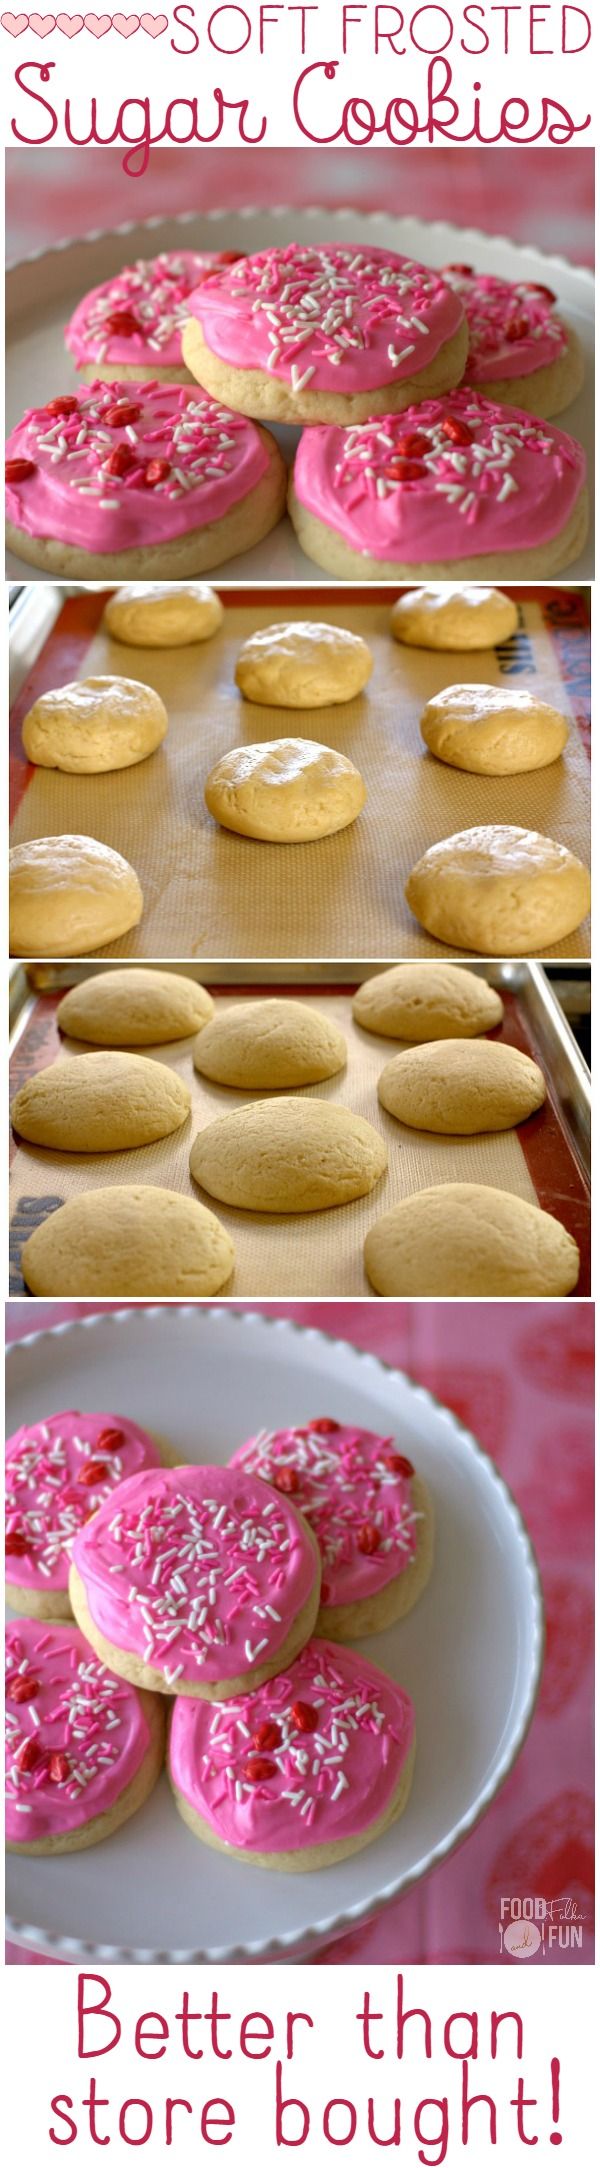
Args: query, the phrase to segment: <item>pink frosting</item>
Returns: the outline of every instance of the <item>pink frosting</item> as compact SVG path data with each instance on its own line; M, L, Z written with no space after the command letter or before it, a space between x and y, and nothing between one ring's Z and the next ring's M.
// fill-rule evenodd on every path
M77 1829L111 1808L138 1771L150 1743L149 1729L138 1692L128 1683L113 1676L95 1657L84 1637L74 1625L42 1625L39 1620L24 1619L6 1629L6 1835L11 1843L31 1843Z
M220 1839L241 1851L275 1853L332 1843L358 1836L383 1815L396 1788L414 1736L414 1707L407 1693L373 1665L347 1648L313 1638L292 1665L263 1688L218 1707L176 1699L170 1733L169 1768L174 1785Z
M231 1465L242 1465L290 1496L313 1528L322 1556L324 1578L321 1588L321 1605L329 1608L358 1602L371 1596L412 1564L416 1555L417 1519L411 1492L412 1463L403 1455L394 1439L320 1418L306 1427L258 1434L235 1452Z
M246 258L190 296L189 311L200 321L206 345L221 359L242 368L267 370L297 393L310 384L311 390L350 394L409 377L426 368L463 322L463 306L438 273L393 252L374 247L330 245L322 247L293 244L286 248L272 248Z
M122 1479L161 1462L154 1439L127 1418L103 1412L86 1413L69 1409L31 1425L22 1425L6 1442L6 1570L8 1582L25 1589L47 1592L67 1589L72 1542L86 1521Z
M181 1677L200 1686L243 1675L267 1663L282 1645L315 1586L315 1561L307 1530L289 1501L268 1498L261 1480L227 1468L190 1466L132 1477L79 1534L72 1555L85 1587L90 1614L105 1639L162 1671L169 1688Z
M460 390L439 399L347 429L321 425L303 430L294 468L296 494L306 509L341 534L353 550L376 559L418 564L448 562L468 556L534 547L556 536L567 523L585 480L586 462L582 446L549 422L539 423L523 411L493 403L474 391Z
M567 347L566 329L553 315L555 300L549 289L526 282L511 282L489 275L479 275L464 266L449 266L444 271L444 277L462 302L469 330L469 350L464 382L479 385L528 375L556 360Z
M51 537L101 555L161 543L222 518L254 489L268 468L267 452L254 423L186 387L134 381L106 385L98 382L59 397L60 413L50 413L48 406L29 410L8 439L6 508L9 521L31 535ZM28 468L26 474L10 473L15 461Z
M182 366L181 341L182 329L189 315L188 298L192 291L230 262L237 260L238 252L199 252L186 250L163 253L152 259L140 259L103 284L88 292L77 306L65 333L67 347L79 367L108 361L111 365L139 363L149 367Z

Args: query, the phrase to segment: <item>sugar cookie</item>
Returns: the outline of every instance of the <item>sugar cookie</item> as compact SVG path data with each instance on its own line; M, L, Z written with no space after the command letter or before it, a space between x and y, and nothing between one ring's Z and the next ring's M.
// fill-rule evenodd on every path
M102 676L74 681L41 695L25 717L22 730L23 746L33 764L77 774L95 773L126 768L147 758L165 738L169 721L163 701L152 687L122 677Z
M32 1855L55 1855L85 1849L107 1838L141 1807L155 1785L165 1759L165 1714L158 1697L136 1691L96 1661L82 1633L73 1624L51 1626L41 1633L38 1621L25 1619L6 1627L6 1840L8 1849Z
M127 645L150 648L177 648L203 641L213 636L223 621L224 609L219 597L212 587L200 582L172 583L147 582L121 586L108 600L103 615L104 628L113 638Z
M11 1107L11 1123L17 1134L29 1142L53 1150L86 1154L136 1149L166 1137L185 1123L192 1107L189 1085L168 1064L135 1053L103 1050L79 1055L77 1059L58 1061L40 1071L23 1084Z
M443 1134L465 1135L509 1129L528 1118L543 1104L546 1094L545 1079L536 1062L510 1044L485 1040L448 1039L402 1050L383 1068L378 1081L378 1098L387 1111L411 1128Z
M274 998L233 1003L202 1030L194 1050L194 1065L200 1074L224 1085L239 1089L268 1089L315 1084L336 1074L347 1065L347 1045L342 1033L324 1014L300 1000Z
M236 682L245 699L267 705L310 709L349 701L363 689L372 672L372 656L367 644L360 636L344 628L313 621L276 624L258 630L247 639L240 650L235 671Z
M17 1612L41 1619L71 1617L68 1581L72 1542L80 1527L124 1478L161 1462L156 1441L132 1419L110 1413L66 1410L21 1427L7 1439L5 1479L6 1503L6 1600Z
M450 652L466 652L494 648L511 638L518 628L519 616L516 603L498 588L484 585L448 584L412 588L396 600L391 612L390 629L397 640L406 645Z
M385 1037L416 1043L457 1037L470 1038L494 1029L502 1020L505 1007L497 990L476 973L455 965L428 961L400 964L365 981L359 988L353 1000L353 1014L356 1022L364 1029Z
M270 842L302 843L333 834L353 823L366 801L366 789L361 775L352 762L341 753L315 741L301 738L280 738L272 741L238 747L223 756L211 771L204 790L207 809L221 825L242 835Z
M85 294L72 315L65 332L65 343L83 380L149 379L190 384L190 375L182 360L181 339L188 312L188 296L206 280L236 260L239 252L166 251L153 258L140 259Z
M299 1213L342 1205L370 1192L387 1167L387 1150L382 1136L366 1120L344 1107L325 1100L289 1097L249 1103L209 1124L196 1137L190 1155L190 1169L195 1180L217 1200L245 1210L274 1213Z
M463 1297L557 1296L569 1294L577 1284L580 1260L577 1244L556 1218L515 1194L473 1183L449 1183L420 1191L404 1199L370 1228L363 1250L367 1275L375 1291L384 1296Z
M575 330L554 313L556 297L549 287L528 281L509 281L489 274L481 275L465 264L445 266L443 276L462 303L467 320L469 343L464 382L485 392L487 396L526 409L539 417L549 417L563 410L577 395L584 380L583 351Z
M120 969L116 967L91 975L70 989L58 1004L56 1019L60 1031L72 1038L107 1047L144 1046L166 1044L200 1031L214 1014L213 999L205 988L187 976L155 967L127 966Z
M192 1296L218 1293L229 1279L234 1265L233 1243L217 1218L189 1196L154 1186L116 1186L80 1192L48 1215L27 1239L20 1258L23 1277L32 1294L53 1296Z
M20 843L9 852L10 953L16 956L75 956L89 954L132 930L142 917L143 894L136 872L119 853L91 837L76 835L56 835Z
M576 929L586 917L590 903L590 877L585 867L565 846L534 831L508 826L483 826L462 831L431 846L411 872L404 891L411 910L426 931L445 942L495 956L540 955Z
M431 698L423 711L420 726L424 742L434 756L452 766L469 772L490 775L521 773L547 766L560 756L569 738L569 727L565 715L529 691L474 683L452 685Z

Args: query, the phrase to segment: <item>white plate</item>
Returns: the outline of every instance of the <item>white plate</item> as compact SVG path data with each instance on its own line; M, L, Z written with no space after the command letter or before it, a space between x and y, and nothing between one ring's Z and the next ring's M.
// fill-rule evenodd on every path
M430 1587L408 1621L358 1646L413 1694L417 1713L417 1761L412 1795L403 1819L372 1847L329 1870L287 1876L243 1866L207 1849L189 1833L176 1813L164 1777L141 1813L98 1849L52 1859L7 1857L9 1933L17 1941L76 1962L84 1956L121 1963L220 1963L296 1959L382 1908L452 1850L486 1809L515 1761L534 1709L543 1651L543 1608L534 1554L517 1508L494 1465L454 1416L406 1376L318 1331L228 1308L163 1306L112 1313L34 1334L11 1347L7 1373L7 1431L64 1406L104 1407L133 1416L170 1438L185 1459L225 1461L241 1439L258 1429L301 1422L323 1413L399 1436L432 1487L437 1517L437 1558Z
M201 250L226 246L251 252L270 244L286 245L293 241L324 241L332 238L388 247L438 267L450 261L470 261L477 270L549 284L557 295L561 310L577 331L586 355L586 378L582 392L558 423L585 445L593 477L594 379L594 284L591 272L499 236L492 237L445 222L426 223L415 218L330 210L250 209L243 211L192 212L177 219L123 225L111 233L99 232L32 256L9 269L6 284L6 417L9 431L28 408L77 383L76 370L64 347L64 327L82 294L136 258L185 245ZM301 550L286 518L263 543L219 569L230 580L326 583L328 578ZM595 566L591 532L584 552L568 570L568 580L592 579ZM292 429L275 430L289 459L299 433ZM23 577L23 560L7 555L7 576ZM27 567L28 581L45 576Z

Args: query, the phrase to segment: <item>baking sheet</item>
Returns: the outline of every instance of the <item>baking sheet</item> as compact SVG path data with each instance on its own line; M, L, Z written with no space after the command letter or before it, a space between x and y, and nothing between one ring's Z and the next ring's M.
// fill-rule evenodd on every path
M147 1182L193 1195L214 1209L234 1241L237 1265L229 1292L239 1296L364 1296L371 1293L363 1268L363 1242L371 1224L405 1196L437 1182L476 1181L508 1191L556 1213L577 1239L583 1259L578 1294L589 1293L589 1192L585 1174L568 1139L547 1063L541 1060L550 1094L544 1107L517 1131L463 1138L440 1137L399 1124L379 1105L376 1082L383 1066L399 1049L396 1043L362 1031L353 1022L350 992L309 988L304 996L342 1029L348 1043L348 1069L323 1084L304 1088L310 1096L344 1105L366 1118L385 1137L389 1155L388 1170L369 1196L350 1205L315 1214L279 1216L250 1214L221 1205L193 1183L188 1170L192 1138L214 1118L266 1094L232 1091L201 1078L192 1067L192 1040L143 1052L177 1070L192 1089L191 1119L175 1135L138 1151L86 1156L51 1152L14 1140L10 1187L10 1295L25 1293L19 1260L24 1239L51 1210L81 1190L123 1183ZM56 1026L57 995L36 1002L11 1064L11 1097L34 1072L60 1059L73 1060L86 1050L82 1043L62 1040ZM525 1000L503 988L505 1014L502 1026L493 1034L541 1058L532 1036ZM213 989L217 1014L237 1000L252 997L247 986L238 993Z
M10 430L28 407L43 404L48 397L73 388L79 379L64 344L64 327L82 294L140 256L183 247L199 249L238 248L249 253L270 245L337 240L392 248L439 268L451 261L469 261L477 271L549 285L557 297L563 315L576 331L584 350L587 371L582 391L558 422L585 447L593 479L594 399L594 281L589 271L530 247L446 222L333 209L268 209L184 214L181 218L128 226L37 254L8 270L6 286L6 416ZM300 548L287 517L260 545L228 562L225 575L233 580L307 580L328 585L328 574L313 565ZM567 572L568 580L594 577L593 486L590 531L583 553ZM292 461L299 431L275 428L287 461ZM8 552L6 574L23 576L23 561ZM27 578L44 579L44 574L27 567Z
M442 655L401 646L389 636L389 599L358 589L265 593L222 589L226 618L213 640L184 650L154 651L121 646L101 630L102 595L88 590L68 599L13 707L11 722L12 843L60 833L86 833L122 852L140 876L146 904L140 925L102 950L103 956L149 958L404 958L462 954L434 940L418 926L403 897L409 870L429 845L454 831L483 822L518 824L550 834L589 864L589 632L586 596L553 589L516 589L521 629L503 648L470 655ZM340 749L361 769L367 788L367 805L353 826L334 836L306 845L271 845L236 836L217 827L204 805L204 783L211 767L232 746L291 735L305 736ZM41 690L72 678L109 672L137 678L155 687L166 703L171 721L167 738L151 759L119 773L81 778L27 766L20 743L22 718ZM435 691L462 679L534 689L566 712L573 725L564 757L544 770L507 778L472 777L444 766L425 751L418 728L422 707ZM298 711L264 707L243 701L233 681L237 652L249 632L274 620L324 617L365 636L375 657L372 679L359 699L331 708ZM588 923L546 951L550 957L589 957L591 932Z

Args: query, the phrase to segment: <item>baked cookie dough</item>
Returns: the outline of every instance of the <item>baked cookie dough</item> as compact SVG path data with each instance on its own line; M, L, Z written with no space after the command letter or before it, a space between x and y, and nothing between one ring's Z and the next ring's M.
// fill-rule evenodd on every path
M450 1183L425 1189L406 1198L371 1227L364 1243L365 1271L374 1290L383 1296L464 1297L555 1297L570 1293L577 1284L580 1260L576 1242L556 1218L512 1193L474 1183Z
M312 1631L318 1610L321 1576L319 1550L311 1530L289 1499L270 1497L260 1479L226 1467L193 1465L146 1472L124 1481L116 1498L101 1508L75 1538L69 1586L75 1618L102 1661L136 1685L168 1695L202 1697L212 1703L259 1686L292 1663Z
M556 297L549 287L529 281L509 281L489 274L481 275L465 264L445 266L443 277L461 301L467 318L469 342L464 382L485 392L489 397L521 407L541 418L555 415L571 403L581 389L584 375L583 353L576 332L555 313Z
M578 557L587 533L586 457L581 445L550 422L541 423L516 408L501 406L473 392L462 390L412 407L404 417L391 413L348 429L332 426L303 430L287 495L291 520L306 555L337 577L379 581L457 575L526 579L552 576Z
M6 1627L6 1840L8 1849L31 1855L55 1855L82 1850L104 1840L140 1809L152 1790L163 1766L165 1746L165 1710L157 1697L141 1692L115 1677L95 1659L84 1636L74 1624L50 1626L41 1636L37 1621L24 1619Z
M367 644L360 636L344 628L313 621L277 624L258 630L248 638L241 648L235 670L236 683L246 700L269 705L309 709L341 703L353 699L364 687L372 672L372 656Z
M191 1112L191 1093L185 1081L167 1064L135 1053L103 1050L52 1063L22 1085L11 1107L11 1123L16 1133L30 1143L61 1152L90 1154L138 1148L149 1145L181 1128Z
M121 586L108 600L103 615L103 627L115 639L127 645L150 648L177 648L201 642L213 636L223 622L224 608L214 588L200 582L172 583L147 582Z
M133 929L142 917L143 895L137 875L126 859L113 849L91 837L67 834L33 839L15 846L9 856L9 934L11 955L30 957L78 956L91 953Z
M7 548L46 573L109 581L158 575L185 579L208 571L263 539L279 521L285 507L286 468L279 448L271 434L191 389L140 381L106 384L99 381L28 411L9 437L6 455Z
M211 1080L236 1089L273 1090L319 1083L346 1068L347 1043L334 1022L302 1000L276 998L235 1002L206 1025L194 1047L194 1065L198 1072Z
M207 252L183 250L163 252L154 258L140 259L83 296L66 327L65 343L83 380L147 379L190 384L189 372L182 362L181 339L188 312L188 297L193 290L237 259L238 252Z
M471 1038L492 1030L502 1021L504 1006L498 991L476 973L455 965L430 961L400 964L367 980L361 985L353 999L353 1018L363 1029L385 1037L417 1043L453 1038Z
M169 1737L168 1768L176 1804L189 1830L205 1843L246 1865L288 1872L328 1867L364 1848L387 1830L405 1810L412 1782L416 1740L414 1704L402 1687L356 1652L313 1638L293 1664L266 1687L225 1704L216 1723L202 1703L176 1700Z
M341 753L310 739L281 738L271 741L238 747L223 756L211 771L204 790L207 809L221 825L241 835L275 843L303 843L330 835L353 823L366 801L366 788L357 767Z
M22 732L23 744L29 760L37 765L75 774L98 773L126 768L146 759L165 738L169 721L163 701L152 687L123 677L102 676L78 680L42 694L25 717Z
M168 1044L200 1031L214 1014L214 1002L204 986L182 974L154 967L129 966L124 968L113 968L91 975L69 990L59 1003L56 1014L59 1030L69 1037L108 1048Z
M396 1440L322 1417L295 1429L261 1433L238 1449L230 1463L258 1475L278 1492L291 1497L314 1531L319 1547L323 1573L317 1631L334 1640L348 1641L383 1629L409 1613L427 1585L433 1560L433 1507L427 1487Z
M462 304L436 271L386 249L335 243L318 246L303 244L269 248L243 260L191 295L182 344L184 362L205 389L243 413L280 422L350 422L410 406L413 400L446 391L459 382L465 366L468 340Z
M545 1079L536 1062L510 1044L485 1040L448 1039L400 1051L382 1070L377 1084L380 1103L398 1120L415 1129L451 1135L470 1135L485 1131L500 1131L512 1128L540 1108L546 1097Z
M190 1155L190 1171L198 1184L222 1202L248 1211L286 1214L320 1210L348 1203L371 1192L387 1167L387 1151L383 1138L366 1120L340 1105L328 1101L289 1097L250 1103L215 1120L197 1134Z
M25 1283L33 1294L52 1296L189 1296L219 1293L229 1279L234 1265L233 1242L216 1217L190 1197L151 1185L115 1185L109 1188L80 1192L46 1217L28 1238L22 1252L21 1267Z
M6 1601L18 1612L38 1619L71 1617L68 1582L72 1542L80 1527L125 1477L161 1463L156 1441L130 1418L109 1413L66 1410L22 1426L7 1439L5 1474L6 1520Z
M512 826L483 826L462 831L431 846L412 870L404 891L410 908L426 931L444 942L494 956L541 955L576 929L587 916L590 904L590 878L587 869L565 846L534 831Z
M451 766L468 772L489 775L518 774L545 767L559 758L569 738L569 726L564 715L529 691L474 683L451 685L430 699L423 712L420 725L423 740L433 755Z
M446 652L478 651L493 648L509 640L518 628L519 617L516 603L498 588L484 584L448 584L417 587L400 596L392 607L390 628L394 637L403 644Z

